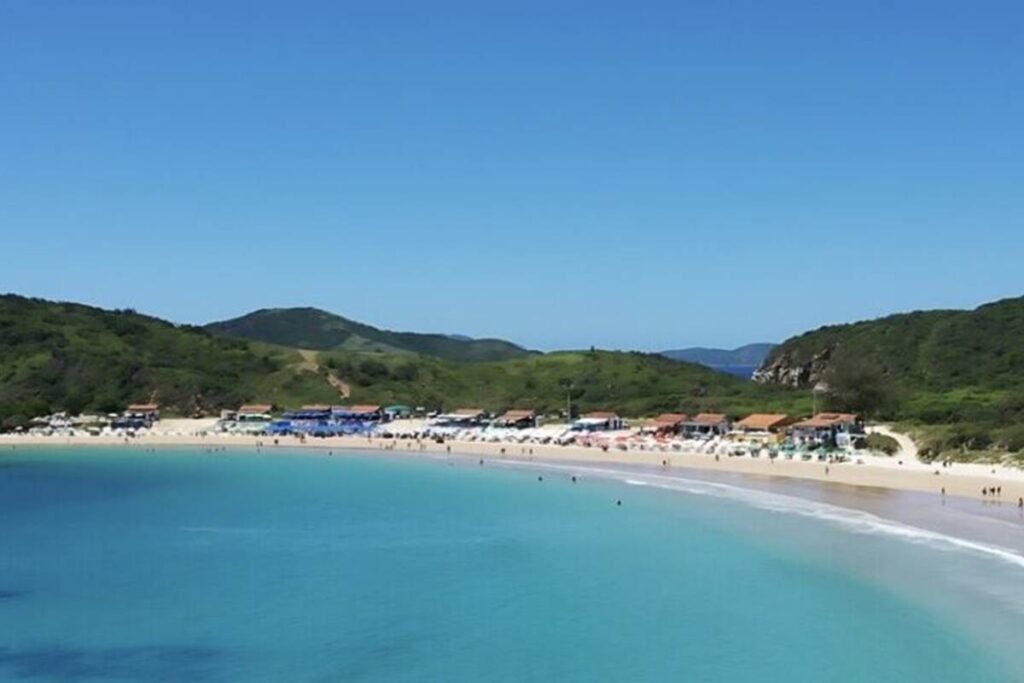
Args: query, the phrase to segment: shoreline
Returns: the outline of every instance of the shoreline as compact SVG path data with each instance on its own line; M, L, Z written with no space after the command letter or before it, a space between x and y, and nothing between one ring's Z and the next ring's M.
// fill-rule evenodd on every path
M941 498L943 488L947 497L1015 505L1024 494L1024 471L998 466L956 463L947 468L918 461L900 461L899 456L863 458L864 462L826 463L814 461L722 456L679 451L603 450L597 447L499 443L450 440L441 444L428 440L421 441L344 436L300 439L293 437L280 437L276 446L272 437L222 434L191 435L152 433L130 438L95 436L72 437L11 435L0 436L0 452L9 448L42 446L65 447L96 446L122 446L132 448L187 446L204 448L221 447L261 447L268 450L296 448L380 451L410 454L460 454L473 457L592 465L638 466L670 471L681 469L743 476L752 479L765 478L839 484L863 488L916 492ZM982 489L997 486L1002 488L1001 496L982 496Z
M278 445L262 437L231 435L190 435L151 434L126 440L114 437L0 437L0 457L20 449L105 447L140 452L153 448L179 448L199 452L224 449L269 455L353 453L403 459L451 460L464 467L482 464L522 470L533 469L567 476L571 474L654 488L694 492L695 485L702 494L745 501L757 508L777 509L759 498L789 501L783 506L799 513L823 516L840 525L869 525L881 531L900 529L924 536L937 535L957 544L993 555L1010 552L1024 564L1024 511L1017 508L1016 497L1024 494L1024 479L945 471L936 477L924 463L902 469L894 463L885 465L844 463L829 465L829 475L824 474L825 463L797 461L771 461L765 458L723 457L716 462L713 455L640 451L604 451L598 448L574 446L524 446L495 443L452 441L445 443L341 437L301 440L294 438L279 439ZM1003 485L1003 497L981 498L980 487ZM946 497L936 492L936 479L948 489Z

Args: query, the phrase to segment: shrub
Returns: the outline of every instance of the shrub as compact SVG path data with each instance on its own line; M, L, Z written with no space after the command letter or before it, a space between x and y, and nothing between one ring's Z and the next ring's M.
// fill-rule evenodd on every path
M995 438L997 445L1010 452L1015 452L1024 451L1024 424L1018 424L998 431Z
M992 446L992 437L989 429L981 425L967 424L957 426L947 440L946 445L951 448L961 448L971 450L982 450Z
M393 379L399 381L410 382L416 380L419 375L419 370L417 366L411 363L405 363L399 366L392 372Z
M886 454L890 456L895 455L900 449L899 443L895 438L883 434L873 433L868 435L865 441L868 449Z

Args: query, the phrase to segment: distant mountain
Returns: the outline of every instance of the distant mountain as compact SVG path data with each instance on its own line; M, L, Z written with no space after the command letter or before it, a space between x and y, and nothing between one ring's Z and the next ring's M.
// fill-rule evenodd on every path
M209 324L204 328L215 335L241 338L292 347L324 351L338 350L416 353L454 361L497 361L530 356L530 351L509 342L495 339L473 339L457 335L411 333L382 330L320 309L306 307L296 308L262 309L234 319Z
M663 351L662 355L674 360L696 363L724 372L749 379L754 372L762 363L776 345L771 343L754 343L730 350L725 349L698 347L683 349Z

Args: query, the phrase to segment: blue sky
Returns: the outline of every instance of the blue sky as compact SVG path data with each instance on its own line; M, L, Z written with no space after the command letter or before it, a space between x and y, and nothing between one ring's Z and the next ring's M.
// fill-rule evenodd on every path
M537 348L598 347L651 349L775 340L821 325L917 308L964 307L1024 292L1024 50L1019 33L1024 11L1019 3L866 2L536 3L151 2L8 0L0 5L0 290L144 311L182 322L205 322L268 306L315 305L383 327L505 337Z

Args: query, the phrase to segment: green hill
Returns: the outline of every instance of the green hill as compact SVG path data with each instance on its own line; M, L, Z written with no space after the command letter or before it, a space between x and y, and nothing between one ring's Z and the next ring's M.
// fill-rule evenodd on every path
M952 443L965 434L989 435L959 440L981 444L989 438L1014 450L1024 446L1024 432L1020 426L1024 421L1024 297L998 301L970 311L942 310L893 315L877 320L825 327L793 338L774 349L754 378L762 384L808 388L823 382L835 400L861 403L860 407L884 416L923 423L957 425Z
M770 410L800 413L810 408L807 393L761 386L700 366L671 360L660 355L599 351L565 351L497 362L457 363L424 356L346 352L320 353L320 362L350 383L353 401L379 403L401 402L431 408L478 407L491 410L522 407L548 412L564 410L568 391L577 410L611 409L628 416L650 415L666 411L692 412L718 410L737 415Z
M304 400L333 400L338 394L316 371L305 369L299 352L215 337L197 327L179 326L130 311L111 311L70 303L56 303L10 295L0 296L0 424L22 423L26 418L56 410L113 412L130 402L155 400L172 413L188 415L237 405L258 398L283 405Z
M428 334L387 331L353 321L329 312L314 308L285 308L281 309L262 309L234 319L209 324L205 328L214 334L248 339L286 346L324 351L337 350L417 353L455 361L494 361L528 356L530 352L512 343L494 339L473 339L456 335Z
M268 402L284 408L310 402L358 402L403 403L435 409L475 406L496 410L519 406L546 411L562 410L569 391L576 409L612 408L630 417L668 410L721 410L735 414L768 410L807 411L806 393L755 385L699 366L670 360L658 355L593 351L532 354L509 360L466 363L402 351L306 351L214 335L201 328L177 325L130 311L111 311L70 303L56 303L9 295L0 297L0 422L9 427L53 410L113 412L131 402L156 400L170 414L209 414L247 402Z

